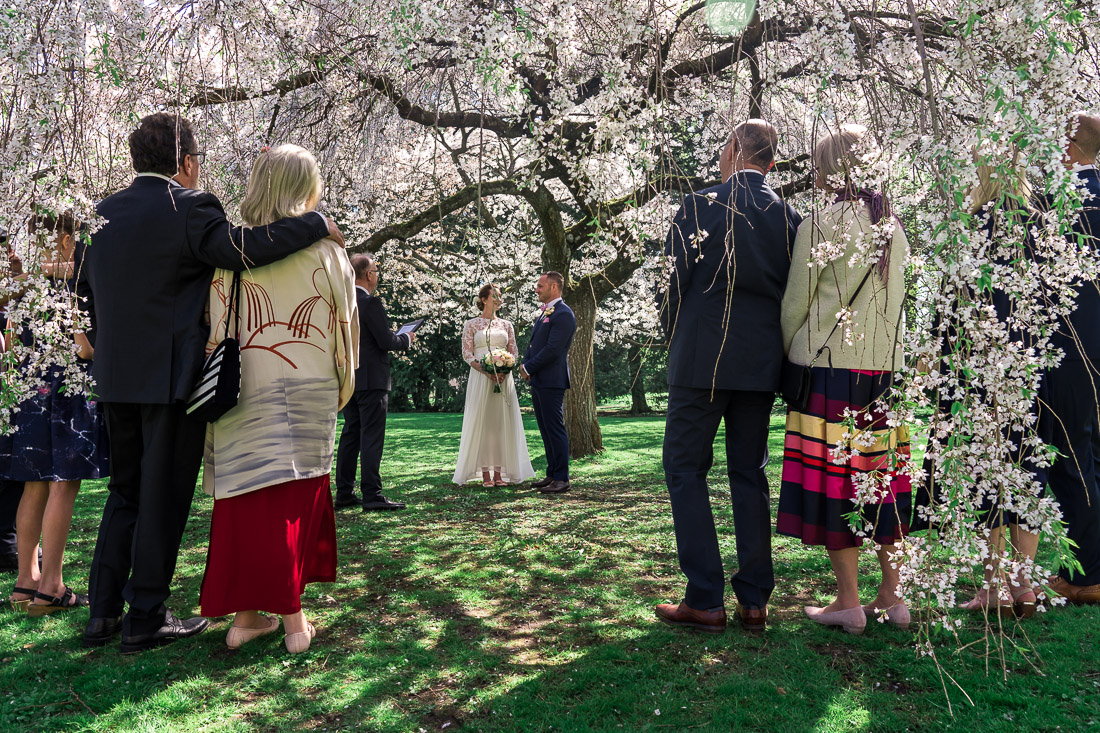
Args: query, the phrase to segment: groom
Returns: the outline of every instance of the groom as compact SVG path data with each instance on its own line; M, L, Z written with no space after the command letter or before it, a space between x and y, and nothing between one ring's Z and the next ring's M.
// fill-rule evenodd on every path
M774 585L770 540L769 488L765 472L770 414L784 353L780 327L780 308L790 266L790 254L801 217L765 183L765 173L772 167L778 138L775 128L762 119L751 119L736 126L719 158L722 185L687 196L669 231L664 252L674 264L668 288L656 297L663 327L669 339L669 389L663 457L680 565L688 581L683 603L656 606L658 617L670 624L719 634L725 630L724 573L706 478L713 461L713 443L721 422L725 424L726 461L733 507L738 569L730 581L738 600L737 615L745 631L762 632L766 622L766 604Z
M534 411L543 442L547 461L547 477L531 485L544 494L562 493L570 489L568 464L569 456L568 439L564 424L563 406L565 390L570 387L569 371L567 357L576 327L574 314L561 298L564 282L563 276L554 270L542 274L536 285L536 293L541 304L529 345L520 368L520 375L530 384Z

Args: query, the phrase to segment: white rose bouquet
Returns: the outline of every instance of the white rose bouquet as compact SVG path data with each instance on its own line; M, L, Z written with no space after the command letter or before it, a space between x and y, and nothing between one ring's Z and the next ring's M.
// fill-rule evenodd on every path
M510 352L504 349L490 349L481 360L481 365L487 373L508 375L516 366L516 359ZM499 383L494 385L493 393L499 393L502 391Z

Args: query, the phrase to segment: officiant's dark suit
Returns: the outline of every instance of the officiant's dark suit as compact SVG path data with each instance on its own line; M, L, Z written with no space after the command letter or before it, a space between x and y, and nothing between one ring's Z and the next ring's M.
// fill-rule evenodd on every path
M247 230L231 227L216 196L188 187L196 185L202 153L176 155L176 138L168 138L168 151L159 151L162 171L178 161L181 184L163 174L145 174L157 160L156 135L170 135L178 129L177 117L162 114L145 117L130 141L138 175L129 187L100 201L96 212L107 221L81 256L89 288L82 290L97 324L93 374L97 398L105 409L110 442L111 477L90 574L91 619L84 640L87 645L105 644L118 631L124 600L130 607L121 624L123 651L134 651L196 632L205 621L180 622L165 607L202 457L206 424L186 416L185 407L202 365L209 329L205 319L205 305L215 267L237 270L271 263L330 234L325 217L315 213ZM184 132L176 132L182 151L195 149L189 123Z
M720 422L725 421L726 459L734 513L738 567L730 582L742 607L763 611L774 584L770 546L769 490L765 472L769 419L784 354L780 326L780 307L790 264L790 253L801 217L772 190L759 170L731 170L732 176L719 186L686 196L673 222L664 247L674 266L668 288L658 293L657 303L669 346L669 397L662 462L671 501L680 566L688 580L684 603L695 611L712 611L711 621L698 624L716 632L724 626L724 571L705 478L713 462L713 444ZM678 624L664 605L657 610L665 620ZM770 167L772 156L769 150L760 168ZM724 158L724 165L733 168L733 162Z
M1049 373L1046 384L1050 409L1042 413L1050 424L1044 429L1061 455L1050 467L1048 479L1051 492L1059 503L1067 525L1067 536L1077 544L1073 554L1083 568L1080 573L1063 566L1050 588L1076 602L1100 603L1100 441L1100 421L1096 390L1100 382L1100 281L1086 280L1078 284L1075 310L1060 324L1051 342L1064 350L1065 355L1060 365ZM1070 237L1078 246L1095 252L1100 246L1100 174L1094 165L1075 174L1085 194L1082 211ZM1100 138L1100 118L1082 119L1079 136ZM1091 149L1091 159L1095 163L1095 150Z
M361 504L354 494L355 478L357 463L361 463L360 485L363 497L361 503L364 510L397 510L406 507L403 503L390 500L383 496L380 468L384 447L389 392L391 388L389 352L407 350L411 345L411 335L394 333L381 299L372 294L378 284L378 266L372 256L358 253L350 259L355 272L359 330L358 366L355 372L355 392L343 409L344 425L337 445L335 505L339 508Z

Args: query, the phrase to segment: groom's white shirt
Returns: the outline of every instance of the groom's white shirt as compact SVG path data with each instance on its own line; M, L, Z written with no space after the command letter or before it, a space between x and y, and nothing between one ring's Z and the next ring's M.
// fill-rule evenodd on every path
M559 297L545 304L540 306L540 314L546 310L560 302L562 302L562 298Z

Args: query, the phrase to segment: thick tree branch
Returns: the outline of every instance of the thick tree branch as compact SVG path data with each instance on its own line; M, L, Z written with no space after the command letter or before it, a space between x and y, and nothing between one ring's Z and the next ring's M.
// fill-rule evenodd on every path
M469 204L484 197L503 194L516 195L524 195L515 181L510 179L505 179L472 184L441 200L402 222L386 226L368 237L361 245L351 248L355 251L376 251L385 243L393 239L405 240L418 234L430 225L441 222L445 217L460 210Z

